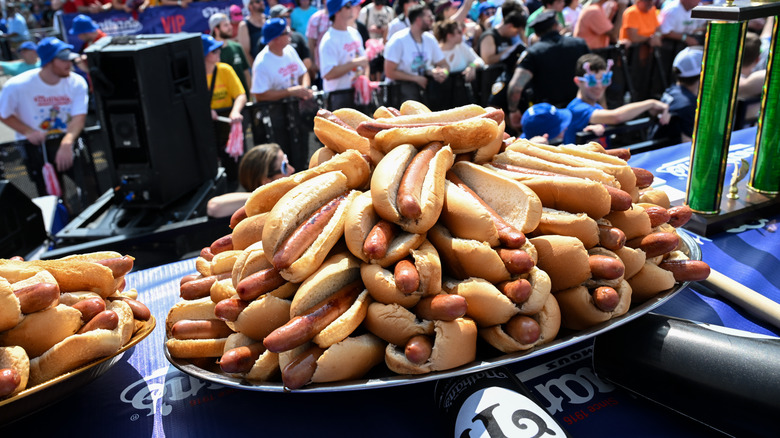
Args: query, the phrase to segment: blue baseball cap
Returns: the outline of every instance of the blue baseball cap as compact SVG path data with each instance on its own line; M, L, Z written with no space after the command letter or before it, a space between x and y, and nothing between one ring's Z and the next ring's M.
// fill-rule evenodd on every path
M493 3L490 1L486 1L482 3L481 3L478 8L478 15L480 16L490 9L497 10L497 6Z
M86 33L93 32L99 30L99 28L95 22L88 16L83 14L80 14L75 17L73 21L70 30L67 32L71 35L78 35Z
M262 29L262 36L260 42L263 44L267 44L271 41L284 33L287 28L287 23L285 19L276 17L267 20Z
M523 132L520 138L529 138L542 135L547 134L550 139L554 139L564 131L568 126L572 118L572 114L570 110L566 109L560 109L547 103L540 103L532 106L526 110L522 117L521 121Z
M348 6L353 6L361 4L361 0L327 0L327 7L328 15L332 17L344 7L350 5Z
M18 48L19 51L24 50L37 50L37 48L36 44L31 41L26 41L21 44Z
M37 51L42 66L46 65L56 58L71 61L77 58L78 54L71 52L74 46L67 44L55 37L47 37L38 42Z
M210 35L201 34L202 43L204 52L204 56L208 55L208 54L217 49L223 46L224 42L218 41Z

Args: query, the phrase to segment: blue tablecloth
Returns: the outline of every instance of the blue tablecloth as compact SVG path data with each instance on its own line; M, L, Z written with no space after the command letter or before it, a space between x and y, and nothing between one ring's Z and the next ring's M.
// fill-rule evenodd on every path
M194 261L186 260L129 274L127 286L139 289L139 299L149 307L157 320L157 328L107 373L59 402L0 429L3 437L18 433L42 435L77 433L81 436L155 437L210 437L242 434L256 436L445 436L448 426L438 411L434 395L435 382L353 392L310 394L265 393L232 389L198 380L177 370L165 360L163 350L166 311L178 300L179 278L194 271ZM713 436L713 431L682 416L645 401L602 381L595 375L591 364L592 339L564 349L513 364L510 368L572 436L671 436L690 437ZM722 233L710 239L699 238L704 260L717 270L780 302L780 237L774 230L775 218L756 218L756 225ZM769 335L780 335L780 331L752 318L721 299L685 289L658 309L658 313ZM684 192L690 143L632 157L630 165L650 169L671 187ZM748 153L755 130L734 132L735 153Z

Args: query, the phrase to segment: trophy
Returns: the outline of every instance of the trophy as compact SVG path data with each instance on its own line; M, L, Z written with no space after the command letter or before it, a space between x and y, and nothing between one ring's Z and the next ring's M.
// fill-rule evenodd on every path
M778 17L780 13L780 2L752 2L748 0L736 0L717 6L698 6L692 10L691 18L709 19L707 30L693 138L685 202L695 213L687 228L699 234L708 235L751 220L762 210L780 208L778 193L780 189L780 116L777 112L780 101L780 71L773 67L778 61L777 47ZM749 19L775 16L775 17L755 143L755 150L748 180L741 185L746 186L747 197L741 198L738 194L737 180L733 181L727 195L723 193L727 161L735 110L745 33Z

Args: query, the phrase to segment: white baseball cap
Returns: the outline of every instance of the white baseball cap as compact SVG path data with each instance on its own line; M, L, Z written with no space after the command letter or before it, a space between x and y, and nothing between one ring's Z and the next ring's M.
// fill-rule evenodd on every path
M686 47L677 54L673 62L673 67L678 69L680 77L687 78L701 75L700 74L702 69L703 51L701 48L696 48Z

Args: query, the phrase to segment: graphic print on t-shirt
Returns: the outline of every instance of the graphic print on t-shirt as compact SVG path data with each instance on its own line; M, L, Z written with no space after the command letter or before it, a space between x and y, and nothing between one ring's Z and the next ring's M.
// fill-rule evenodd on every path
M67 129L67 124L70 119L70 114L61 107L70 108L71 103L71 99L68 95L54 96L47 96L39 95L32 98L38 108L38 113L36 116L36 122L40 121L37 125L40 129L50 134L64 133Z

